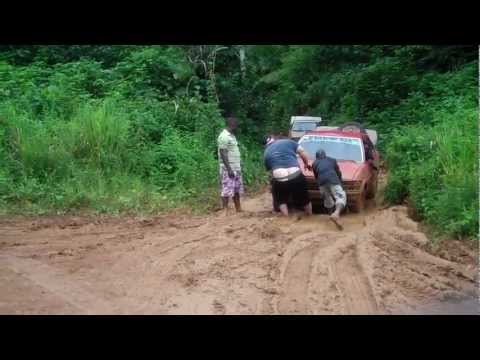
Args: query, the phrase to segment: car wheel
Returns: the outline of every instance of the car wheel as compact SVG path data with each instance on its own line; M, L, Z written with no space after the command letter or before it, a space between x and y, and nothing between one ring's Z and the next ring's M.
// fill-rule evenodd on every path
M366 206L366 193L365 191L361 191L363 192L349 204L348 205L349 208L351 212L356 213L360 213L364 211Z
M373 199L375 196L377 191L378 183L378 176L375 176L375 178L371 183L370 185L367 193L366 196L367 199Z

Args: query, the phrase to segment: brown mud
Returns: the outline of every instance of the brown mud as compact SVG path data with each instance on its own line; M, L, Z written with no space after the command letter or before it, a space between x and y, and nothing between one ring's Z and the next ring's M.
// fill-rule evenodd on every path
M362 214L347 214L342 217L343 231L339 231L326 215L315 215L310 218L281 218L271 213L271 198L265 193L244 201L244 212L226 217L219 213L207 216L165 215L152 218L128 218L98 219L85 217L15 218L0 218L0 314L404 314L427 313L465 313L465 308L455 308L455 304L468 303L468 313L478 313L478 250L464 242L446 241L433 251L426 236L402 206L383 209L372 207Z

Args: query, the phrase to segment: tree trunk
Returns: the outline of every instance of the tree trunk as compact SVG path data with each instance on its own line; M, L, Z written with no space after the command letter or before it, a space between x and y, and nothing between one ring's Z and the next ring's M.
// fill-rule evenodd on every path
M239 48L240 67L240 68L242 76L242 79L245 79L246 75L246 58L245 47L244 45L240 45Z

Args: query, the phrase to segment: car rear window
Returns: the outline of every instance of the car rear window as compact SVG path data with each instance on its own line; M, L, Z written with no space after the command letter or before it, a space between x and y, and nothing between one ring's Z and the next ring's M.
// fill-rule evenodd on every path
M315 122L295 122L293 125L292 130L295 131L310 131L315 130L317 125L316 124Z

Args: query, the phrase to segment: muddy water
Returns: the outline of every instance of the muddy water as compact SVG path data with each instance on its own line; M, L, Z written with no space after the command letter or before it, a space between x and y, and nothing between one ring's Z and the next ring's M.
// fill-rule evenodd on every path
M478 299L472 298L456 301L449 301L432 303L420 306L416 309L410 312L407 312L407 314L414 315L480 315L480 304ZM405 312L400 312L397 314L402 314Z

